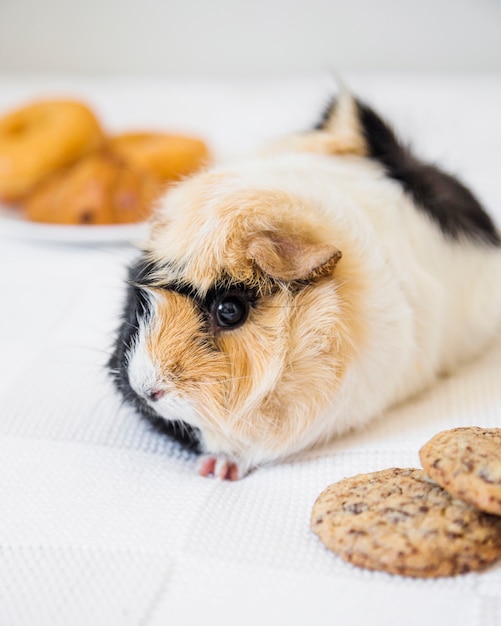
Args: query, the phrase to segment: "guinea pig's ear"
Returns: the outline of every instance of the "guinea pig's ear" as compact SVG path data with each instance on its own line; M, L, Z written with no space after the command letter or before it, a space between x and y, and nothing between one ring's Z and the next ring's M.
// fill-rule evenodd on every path
M312 280L326 274L332 270L343 255L337 248L329 244L310 242L306 236L286 233L266 231L255 235L249 243L247 251L248 257L264 272L275 279L284 281L307 280Z

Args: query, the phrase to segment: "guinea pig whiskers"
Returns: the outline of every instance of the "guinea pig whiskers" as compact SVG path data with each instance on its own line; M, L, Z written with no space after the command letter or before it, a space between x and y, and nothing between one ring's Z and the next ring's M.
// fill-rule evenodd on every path
M235 377L231 377L214 381L201 381L197 382L197 385L210 386L217 385L223 383L229 383L241 380L251 379L253 377L249 375L246 376Z
M264 426L257 426L254 421L223 406L223 409L229 416L233 418L229 426L232 427L239 424L243 424L251 426L252 430L264 433L266 433L266 430ZM224 432L228 432L228 427L225 427Z
M270 309L278 309L282 310L286 309L293 310L297 309L301 309L307 306L308 305L303 304L289 303L282 305L268 305L267 308Z

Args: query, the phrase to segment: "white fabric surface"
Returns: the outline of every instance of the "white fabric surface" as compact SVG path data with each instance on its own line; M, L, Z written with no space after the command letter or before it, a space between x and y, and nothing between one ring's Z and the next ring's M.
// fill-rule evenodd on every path
M501 426L501 341L478 360L360 432L345 437L319 452L282 465L260 469L236 484L197 477L194 457L153 431L115 396L104 367L120 313L126 264L135 254L130 245L67 244L3 237L0 223L0 624L7 626L129 626L254 624L429 626L438 625L499 626L501 622L501 562L483 573L436 580L415 580L354 568L326 550L309 529L310 509L316 497L326 486L342 477L392 466L419 466L418 449L431 435L445 428L466 425ZM270 136L310 125L328 96L331 82L327 76L314 76L275 81L230 83L139 80L115 81L4 77L0 82L0 112L31 97L63 93L87 99L112 131L147 126L202 133L222 156L255 147ZM501 144L501 76L356 76L344 77L361 94L376 105L416 147L421 154L437 160L465 178L500 223L499 148Z

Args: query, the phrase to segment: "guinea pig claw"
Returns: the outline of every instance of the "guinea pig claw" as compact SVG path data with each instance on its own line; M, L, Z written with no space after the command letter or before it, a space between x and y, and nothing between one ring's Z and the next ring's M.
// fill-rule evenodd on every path
M198 475L206 477L213 476L222 480L226 480L235 481L240 479L243 475L238 464L223 455L202 455L197 464Z

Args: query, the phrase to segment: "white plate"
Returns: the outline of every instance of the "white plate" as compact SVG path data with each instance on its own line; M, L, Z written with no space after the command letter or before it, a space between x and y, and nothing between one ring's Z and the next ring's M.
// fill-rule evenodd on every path
M148 228L147 223L142 223L118 225L70 225L48 224L28 221L23 216L20 210L0 203L0 235L18 239L77 244L116 243L139 242L145 238Z

